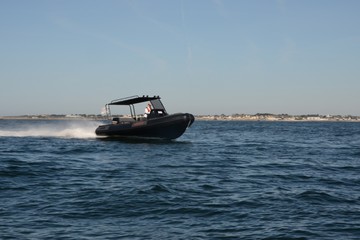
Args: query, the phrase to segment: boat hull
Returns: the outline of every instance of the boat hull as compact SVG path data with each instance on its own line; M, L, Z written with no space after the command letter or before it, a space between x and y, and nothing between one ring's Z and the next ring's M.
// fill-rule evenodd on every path
M194 121L194 115L187 113L179 113L156 118L143 121L129 122L121 122L117 124L112 124L102 125L97 128L95 132L97 136L111 137L115 138L128 137L151 138L168 139L175 139L181 136L186 130Z

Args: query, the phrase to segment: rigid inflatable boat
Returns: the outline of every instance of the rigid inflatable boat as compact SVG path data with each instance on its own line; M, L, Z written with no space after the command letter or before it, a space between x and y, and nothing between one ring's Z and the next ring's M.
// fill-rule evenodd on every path
M110 124L101 125L95 130L96 136L115 137L119 138L124 137L149 138L164 139L175 139L181 136L186 130L189 127L194 123L194 116L189 113L182 113L168 114L164 106L161 101L159 96L155 96L151 97L147 96L132 96L127 98L117 99L105 105L105 108L108 120L112 120ZM116 117L111 115L110 107L115 105L120 106L130 106L130 113L129 117ZM145 103L148 102L144 115L136 115L135 108L135 104Z

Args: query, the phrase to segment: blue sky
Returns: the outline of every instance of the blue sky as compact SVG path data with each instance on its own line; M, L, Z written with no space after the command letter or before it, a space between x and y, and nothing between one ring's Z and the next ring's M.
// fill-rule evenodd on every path
M202 0L53 0L1 0L0 5L0 115L83 113L100 113L102 106L113 99L139 94L160 95L169 112L190 112L195 114L272 113L305 114L344 114L360 115L359 93L360 85L360 1L356 0Z

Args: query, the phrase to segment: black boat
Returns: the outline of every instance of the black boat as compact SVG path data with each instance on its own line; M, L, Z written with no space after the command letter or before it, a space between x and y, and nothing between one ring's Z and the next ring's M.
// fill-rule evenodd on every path
M175 139L181 136L187 128L191 126L194 121L194 116L189 113L184 113L168 114L164 106L161 101L159 96L155 96L151 97L147 96L136 96L138 95L114 100L104 106L109 120L112 119L111 123L104 125L100 125L95 131L96 135L100 136L121 138L122 137L150 138L165 139ZM113 105L126 105L130 107L131 116L127 118L117 117L112 117L110 109ZM144 115L136 115L134 104L144 103L145 102L149 102Z

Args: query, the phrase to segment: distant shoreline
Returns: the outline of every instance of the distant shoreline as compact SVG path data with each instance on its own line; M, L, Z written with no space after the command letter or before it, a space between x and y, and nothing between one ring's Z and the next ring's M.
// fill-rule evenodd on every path
M259 113L252 115L248 114L218 115L195 115L195 119L199 121L266 121L301 122L360 122L360 116L354 116L348 115L344 116L340 115L320 115L316 114L308 115L299 115L277 114ZM89 120L98 121L107 120L106 116L90 114L84 114L62 115L53 114L51 115L33 115L11 116L0 116L0 120ZM118 117L130 117L125 115L126 116L121 115Z
M338 121L347 122L360 122L360 116L354 116L346 115L348 116L336 115L298 115L278 114L280 115L274 114L257 114L253 115L243 114L236 114L232 115L206 115L196 116L196 119L200 120L221 121L273 121L296 122L340 122Z

